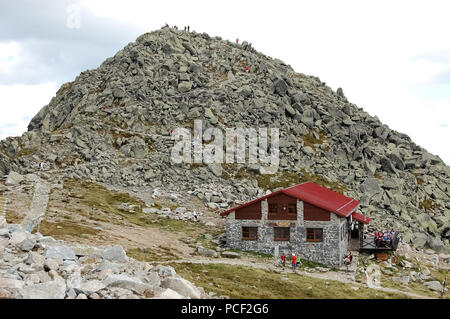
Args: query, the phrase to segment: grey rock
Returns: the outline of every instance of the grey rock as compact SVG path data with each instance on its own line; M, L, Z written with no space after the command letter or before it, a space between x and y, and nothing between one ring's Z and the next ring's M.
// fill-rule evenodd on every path
M438 281L427 281L429 282L424 282L424 285L429 289L435 291L441 292L443 288L442 284Z
M175 291L181 295L184 296L189 297L193 299L199 299L201 298L201 294L199 290L193 285L188 281L182 278L173 277L169 277L164 279L161 283L161 287L165 288L169 288Z
M45 254L45 258L48 259L61 257L64 260L76 260L76 257L74 252L72 248L68 246L64 245L55 245L47 248Z
M288 88L288 86L286 82L282 79L278 78L274 83L275 92L279 94L281 96L285 96L287 92Z
M122 274L123 275L111 275L106 278L103 282L107 287L117 287L125 289L131 290L139 294L143 294L146 290L152 291L153 287L143 283L139 280Z
M117 245L110 248L105 249L102 255L106 260L117 263L124 263L128 262L128 257L127 257L125 252L122 247L122 246Z
M200 246L198 246L196 250L197 253L202 256L211 257L218 257L219 254L214 250Z
M66 292L66 286L64 283L56 281L52 281L50 282L42 283L29 286L25 286L19 289L19 294L25 299L64 299Z
M178 86L178 91L182 93L184 93L190 91L192 89L193 83L192 81L182 81L184 82L180 82Z
M173 267L169 266L158 265L154 270L156 272L157 272L160 277L172 277L176 275L176 272Z
M240 254L236 252L226 251L225 251L221 253L222 257L229 258L240 258Z
M27 252L33 249L34 248L36 244L36 240L29 238L24 240L20 243L18 245L19 248L23 251Z
M80 287L80 290L87 295L89 295L105 288L106 286L105 284L98 280L89 280L89 281L82 283Z
M20 174L13 171L10 171L5 182L5 185L8 186L15 186L21 183L24 179L24 177Z

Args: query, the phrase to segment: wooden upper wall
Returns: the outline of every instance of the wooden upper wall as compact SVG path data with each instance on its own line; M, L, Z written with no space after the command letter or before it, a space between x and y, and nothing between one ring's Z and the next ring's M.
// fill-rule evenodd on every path
M315 221L330 221L330 212L306 202L304 202L304 220Z
M288 195L280 193L280 194L268 198L268 220L297 220L297 199ZM272 204L277 204L277 213L271 213L270 208ZM289 205L294 205L294 213L288 213Z
M268 203L268 220L297 220L297 199L282 193L267 199ZM235 211L235 219L244 220L260 220L262 217L262 201L259 201L244 207L240 208ZM304 207L303 212L304 216L304 220L313 221L330 221L331 216L329 211L318 207L306 202L303 202ZM276 213L270 212L270 206L276 203ZM294 208L294 213L289 213L289 207Z
M235 219L244 219L255 220L259 220L262 218L261 207L261 201L257 202L245 207L243 207L235 211Z

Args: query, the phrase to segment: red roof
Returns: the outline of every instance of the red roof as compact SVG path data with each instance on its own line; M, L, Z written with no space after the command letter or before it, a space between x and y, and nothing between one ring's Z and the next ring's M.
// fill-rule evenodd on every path
M222 216L227 215L232 211L249 205L280 193L283 193L316 206L332 212L343 217L347 217L358 207L360 202L356 200L318 185L312 182L307 182L302 184L297 185L284 189L278 191L241 205L221 213Z
M369 224L371 220L371 218L365 216L359 213L353 212L351 215L353 219L357 221L362 222L365 224Z

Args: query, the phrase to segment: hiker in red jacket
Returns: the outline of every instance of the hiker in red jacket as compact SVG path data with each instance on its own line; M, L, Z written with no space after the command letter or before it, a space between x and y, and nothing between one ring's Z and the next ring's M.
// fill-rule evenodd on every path
M248 73L249 73L249 67L248 65L245 69L245 72Z
M283 266L283 268L285 268L286 258L285 254L283 253L282 252L281 258L281 262Z
M293 255L292 253L292 268L294 272L295 272L297 264L297 258L294 253Z

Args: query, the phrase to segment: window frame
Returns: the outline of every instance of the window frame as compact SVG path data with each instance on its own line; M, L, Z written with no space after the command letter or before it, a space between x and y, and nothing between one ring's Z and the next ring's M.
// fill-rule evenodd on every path
M258 240L258 227L252 226L242 226L241 231L241 239L244 240L254 241ZM248 236L246 237L244 237L244 228L248 229ZM251 236L254 235L254 237Z
M278 204L276 203L269 203L268 212L270 214L277 214L278 212ZM274 208L274 211L272 211L272 208Z
M323 228L306 228L306 242L323 242ZM312 232L313 237L312 239L310 238L309 237L311 230ZM320 237L318 236L320 233Z
M273 227L274 235L274 241L290 241L290 227ZM284 234L282 235L286 235L287 232L287 237L277 237L277 235ZM285 231L282 231L283 230Z
M288 215L296 215L297 213L297 204L289 203L287 205L287 211ZM290 210L292 207L293 211L291 212Z

